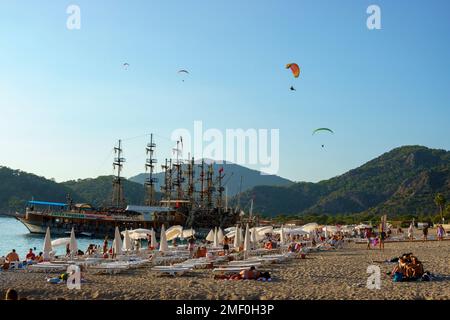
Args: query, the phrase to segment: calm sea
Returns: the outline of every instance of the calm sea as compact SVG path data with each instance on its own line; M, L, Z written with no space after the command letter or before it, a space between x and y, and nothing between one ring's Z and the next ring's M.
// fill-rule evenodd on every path
M36 248L36 254L43 250L44 235L30 234L27 228L19 221L11 217L0 216L0 256L6 256L12 249L16 249L16 251L19 255L20 259L23 259L30 248ZM100 245L103 243L103 239L78 238L78 245L79 249L85 251L90 243ZM65 247L56 248L57 253L61 254L65 252ZM56 237L52 237L52 241L58 238Z

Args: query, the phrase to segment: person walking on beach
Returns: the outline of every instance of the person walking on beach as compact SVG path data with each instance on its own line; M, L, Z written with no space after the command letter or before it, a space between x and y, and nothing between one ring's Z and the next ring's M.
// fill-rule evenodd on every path
M380 246L380 251L383 250L384 252L384 242L386 238L386 233L383 229L381 225L380 228L379 240Z
M365 232L365 236L367 240L367 249L370 250L371 248L370 249L371 241L371 234L369 229L366 229Z
M195 240L193 236L189 238L188 243L188 247L190 255L190 257L193 257L194 255L195 244Z
M223 246L224 254L227 255L229 254L229 240L227 236L224 236L223 241Z
M103 243L103 254L107 254L108 250L108 237L106 236Z
M411 223L408 229L408 239L411 241L413 241L414 237L413 236L414 232L414 228L413 223Z
M442 225L438 225L437 230L437 235L438 241L442 241L444 236L445 231Z
M425 225L423 229L423 240L426 241L427 241L428 233L428 225Z

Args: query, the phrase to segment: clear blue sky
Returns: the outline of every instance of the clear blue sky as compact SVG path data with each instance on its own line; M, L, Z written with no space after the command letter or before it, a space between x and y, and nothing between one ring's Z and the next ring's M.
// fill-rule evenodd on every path
M223 0L67 1L12 1L0 0L0 164L45 176L60 181L112 173L111 150L117 138L133 137L152 132L157 134L159 160L168 155L172 144L166 139L175 128L192 129L194 120L202 120L205 128L273 128L280 129L281 159L279 175L295 180L317 181L341 174L391 149L402 145L419 144L434 148L450 149L450 18L450 2L445 0L395 0L310 1L292 0ZM127 177L143 171L145 137L124 141L125 155L129 161L124 172ZM378 3L382 11L382 30L367 30L367 6ZM66 29L66 9L72 3L81 7L81 30ZM302 68L302 77L294 80L283 66L290 62L297 62ZM324 138L310 135L316 127L331 127L337 134ZM183 83L176 71L187 68L192 74ZM128 70L121 68L124 62L131 64ZM288 90L293 83L297 92Z

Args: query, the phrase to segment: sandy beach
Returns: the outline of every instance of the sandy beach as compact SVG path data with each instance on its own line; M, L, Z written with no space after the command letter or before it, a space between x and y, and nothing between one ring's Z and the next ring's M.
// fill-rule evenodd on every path
M46 282L46 274L21 271L0 272L0 291L3 296L8 287L16 289L22 297L29 299L55 299L59 298L72 299L126 299L229 299L233 300L250 299L260 300L277 299L292 299L296 300L307 299L318 300L341 299L348 300L387 299L391 300L406 299L450 299L450 241L439 242L435 241L423 242L413 242L387 243L383 253L377 249L367 250L364 244L348 243L344 249L309 254L306 259L292 259L280 264L269 265L263 269L272 271L273 282L215 280L210 269L200 269L181 277L157 276L147 268L132 270L117 275L96 275L87 273L81 290L68 290L64 284L50 284ZM429 282L393 283L385 273L392 270L394 264L383 262L407 252L413 252L423 263L426 270L442 277L438 280ZM368 276L367 267L373 264L381 267L381 290L370 290L366 286Z

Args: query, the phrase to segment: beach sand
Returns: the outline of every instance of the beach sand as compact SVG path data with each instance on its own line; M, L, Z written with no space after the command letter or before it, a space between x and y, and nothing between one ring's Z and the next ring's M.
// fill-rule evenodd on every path
M328 300L333 299L355 300L380 299L396 300L401 299L450 299L450 241L436 242L437 241L417 242L386 243L384 252L374 249L369 251L364 244L349 243L344 249L309 254L306 259L293 259L278 265L269 265L266 269L272 272L273 282L214 280L211 270L195 270L192 274L179 277L157 276L145 268L114 275L101 275L85 274L87 282L82 284L81 290L70 290L63 284L56 285L47 283L45 279L47 275L42 273L16 272L0 272L0 292L3 296L8 287L16 289L21 297L29 299L102 299L230 299L234 300L249 299L296 299ZM385 273L393 269L394 264L381 262L408 252L413 252L423 263L426 271L443 276L441 280L426 282L394 283ZM366 287L368 277L367 268L371 264L381 266L381 290L371 290Z

